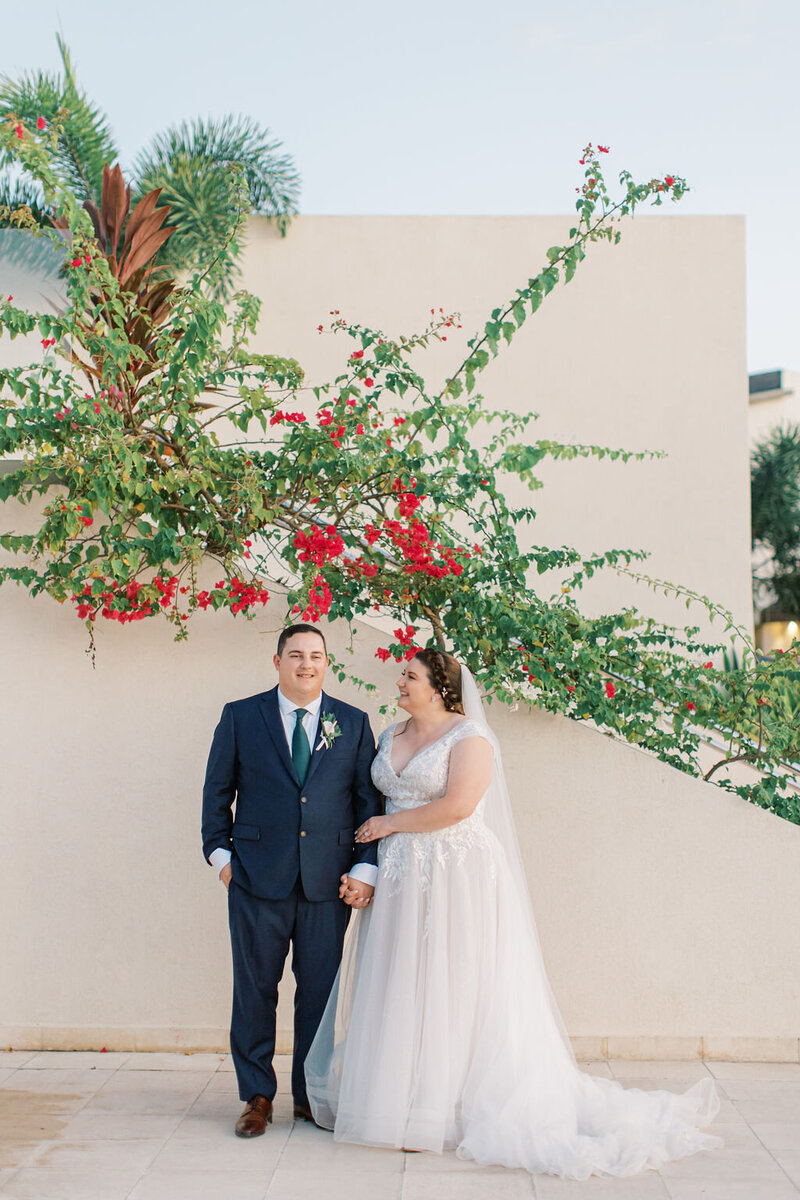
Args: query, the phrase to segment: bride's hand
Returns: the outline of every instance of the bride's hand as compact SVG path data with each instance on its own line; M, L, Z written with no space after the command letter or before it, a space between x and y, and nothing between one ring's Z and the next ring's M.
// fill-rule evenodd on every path
M391 820L389 816L377 816L369 819L355 831L355 843L369 843L390 835L393 831L391 825Z

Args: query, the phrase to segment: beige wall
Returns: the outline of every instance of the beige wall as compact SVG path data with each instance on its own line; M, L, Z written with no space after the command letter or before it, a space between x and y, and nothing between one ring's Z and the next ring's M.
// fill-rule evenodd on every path
M228 1020L230 980L224 897L199 851L199 794L210 735L224 701L272 685L271 653L284 614L271 606L252 623L211 613L194 621L189 645L174 645L169 629L155 624L99 628L96 670L86 657L86 631L67 609L8 587L0 591L2 818L5 852L0 881L4 968L0 982L0 1045L220 1046ZM497 715L546 957L567 1026L587 1052L798 1056L798 936L791 914L800 902L799 829L567 721L520 712ZM669 449L669 459L640 466L575 464L549 472L535 535L539 542L652 546L652 571L709 592L748 619L747 422L744 363L742 222L734 218L649 218L639 221L617 249L602 248L493 369L484 388L493 402L542 410L541 435ZM262 224L255 225L244 280L266 297L261 348L298 356L320 380L346 355L345 341L315 333L331 308L397 330L419 328L432 306L462 308L465 331L533 269L569 222L561 218L303 218L281 242ZM357 637L357 669L390 691L393 673L373 660L379 635L365 626ZM633 598L628 586L609 576L590 596L591 605L618 605ZM682 622L685 609L639 590L639 603ZM442 377L458 350L450 344L429 354ZM32 514L8 507L4 525L24 528Z
M594 245L569 286L559 288L479 380L490 404L542 414L531 436L667 452L667 458L645 464L578 462L540 465L546 487L533 495L520 487L514 495L539 512L530 538L544 545L572 544L591 552L612 547L650 549L646 573L677 582L724 602L744 625L752 626L749 565L748 401L745 350L744 222L742 218L642 216L626 227L619 246ZM307 369L310 383L334 377L346 360L348 340L316 331L336 308L349 320L374 324L395 333L420 329L438 306L463 313L463 331L448 330L448 343L418 357L430 380L442 382L463 357L465 339L545 261L546 248L565 239L572 219L566 217L311 217L299 219L284 242L263 221L253 224L243 283L265 298L259 347L296 356ZM610 575L594 579L585 604L596 611L631 602L673 623L701 622L700 610L687 614L683 602L654 595L643 587Z
M782 388L773 391L752 394L750 398L748 419L751 443L758 443L776 427L792 423L800 423L800 372L781 371Z

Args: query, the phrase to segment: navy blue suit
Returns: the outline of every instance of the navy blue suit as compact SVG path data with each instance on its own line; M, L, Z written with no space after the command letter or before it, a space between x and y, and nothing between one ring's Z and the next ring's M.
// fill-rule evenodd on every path
M376 747L367 716L361 710L322 694L319 715L333 713L341 732L329 748L321 745L322 721L302 787L294 768L274 690L225 705L214 735L204 784L202 830L205 858L220 846L232 850L232 880L228 895L234 981L231 1045L242 1100L261 1094L272 1100L276 1087L273 1065L278 987L290 943L296 984L294 1035L293 1090L295 1103L307 1104L303 1066L339 965L350 909L337 897L341 878L356 862L377 863L377 844L355 847L354 830L381 809L381 799L369 778Z

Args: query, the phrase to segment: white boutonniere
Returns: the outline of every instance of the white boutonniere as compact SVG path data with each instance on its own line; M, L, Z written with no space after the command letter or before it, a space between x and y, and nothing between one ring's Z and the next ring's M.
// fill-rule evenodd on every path
M330 712L323 712L320 716L320 740L316 748L317 751L324 747L329 750L334 742L341 734L341 730L334 714Z

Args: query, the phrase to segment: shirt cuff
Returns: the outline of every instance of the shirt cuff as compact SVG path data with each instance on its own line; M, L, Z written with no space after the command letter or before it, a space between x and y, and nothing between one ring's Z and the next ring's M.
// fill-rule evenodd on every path
M378 875L378 869L375 865L366 863L358 863L353 866L349 873L349 877L374 887L376 883Z
M224 866L230 863L232 856L231 851L224 847L219 847L210 853L208 860L210 864L216 871L219 874Z

